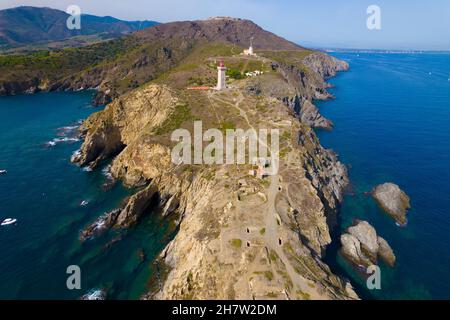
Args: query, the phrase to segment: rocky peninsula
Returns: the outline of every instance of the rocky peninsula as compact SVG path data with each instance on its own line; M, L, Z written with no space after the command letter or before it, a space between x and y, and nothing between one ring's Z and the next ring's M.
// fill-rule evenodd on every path
M348 183L347 170L334 153L321 147L313 127L331 128L332 123L320 115L313 101L333 98L325 79L349 68L347 64L323 53L306 49L264 30L248 20L223 18L162 24L120 39L52 56L62 67L58 77L47 71L46 59L43 67L25 75L12 73L7 65L0 81L0 95L27 92L97 88L96 102L110 102L105 109L94 114L84 121L80 130L84 143L72 159L74 163L95 169L105 161L112 160L111 175L138 190L118 208L101 217L82 232L81 239L85 240L109 228L129 228L137 224L148 214L158 214L177 223L178 231L159 256L153 284L158 283L142 298L153 299L358 299L349 283L335 274L323 260L325 249L332 241L330 231L336 224L339 206ZM276 174L261 178L248 173L255 169L252 164L234 165L219 164L201 165L175 164L171 159L171 151L175 144L171 139L172 130L183 128L192 133L194 121L202 121L203 128L234 129L254 129L277 128L280 133L279 169ZM229 87L225 90L187 90L188 86L214 86L218 60L223 60L229 71ZM246 56L241 54L252 38L256 55ZM83 57L71 70L66 63L75 57ZM244 77L245 71L264 71L257 77ZM107 53L102 60L90 55L97 50Z

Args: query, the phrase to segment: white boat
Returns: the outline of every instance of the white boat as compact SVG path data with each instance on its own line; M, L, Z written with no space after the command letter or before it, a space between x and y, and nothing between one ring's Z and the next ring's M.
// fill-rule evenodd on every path
M17 222L17 219L9 218L8 218L4 220L3 221L1 224L1 226L4 226L13 224Z
M88 201L84 200L80 203L80 206L86 206L90 203Z
M6 174L7 172L7 170L0 170L0 174Z

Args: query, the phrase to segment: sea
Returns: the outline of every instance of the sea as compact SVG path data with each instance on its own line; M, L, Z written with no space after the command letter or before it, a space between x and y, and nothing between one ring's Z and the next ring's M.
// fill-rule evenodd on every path
M126 189L120 182L114 182L108 173L108 162L99 170L90 172L71 164L70 158L82 145L76 133L81 120L102 109L91 107L92 91L74 93L64 92L14 96L0 98L0 170L7 170L6 174L0 175L0 221L10 217L18 220L15 224L0 227L0 299L78 299L86 294L104 292L108 299L138 299L152 287L149 280L158 270L154 263L155 258L170 240L172 227L169 222L160 219L149 212L137 227L127 231L112 231L84 242L80 241L80 231L105 213L115 208L135 190Z
M351 280L361 297L372 299L450 299L450 71L450 53L355 52L355 51L330 53L336 57L349 63L351 69L329 80L335 87L331 90L336 100L318 103L319 111L336 125L331 132L319 131L318 136L323 146L332 149L339 155L339 159L348 166L351 185L345 197L340 213L340 231L344 231L355 219L366 220L375 227L379 235L389 242L397 258L396 266L392 268L380 263L381 289L369 290L364 276L349 266L339 253L337 240L329 251L327 258L341 274ZM385 182L395 182L410 196L412 209L407 213L408 223L406 227L398 227L393 220L379 208L368 194L375 186Z

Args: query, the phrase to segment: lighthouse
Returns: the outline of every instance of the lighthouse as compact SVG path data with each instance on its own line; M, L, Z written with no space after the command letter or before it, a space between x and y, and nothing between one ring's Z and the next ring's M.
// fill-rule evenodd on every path
M253 43L253 39L255 38L251 37L250 40L250 44L249 48L244 50L242 54L246 56L256 56L254 52Z
M216 90L222 90L226 89L226 72L227 68L225 67L224 62L223 60L220 60L219 65L217 68L218 70L218 78L217 83Z
M249 55L254 55L253 44L253 37L251 37L250 42L250 46L248 50Z

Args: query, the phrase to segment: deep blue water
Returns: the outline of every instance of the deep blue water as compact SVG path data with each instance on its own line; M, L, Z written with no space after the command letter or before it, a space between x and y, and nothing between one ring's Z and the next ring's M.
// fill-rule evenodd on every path
M319 103L322 114L334 122L336 126L332 132L319 132L319 137L323 145L336 151L344 163L348 165L352 184L352 194L346 195L341 214L343 230L356 218L368 220L391 245L397 257L397 265L392 269L382 264L382 289L362 292L376 298L397 299L401 298L436 299L450 299L450 110L450 54L391 54L369 53L334 53L335 56L350 63L350 71L342 73L329 81L336 86L332 91L337 100ZM396 183L410 196L412 207L408 215L408 225L404 228L399 227L377 207L372 199L363 194L379 184L388 181ZM343 259L337 256L338 263L355 282L362 284L366 283L351 270Z
M145 292L154 257L164 246L168 239L166 234L169 224L150 214L139 226L126 233L112 232L100 238L81 243L78 238L81 230L100 215L114 208L132 192L118 183L111 188L104 189L104 183L109 181L101 171L86 172L70 163L71 154L80 147L81 141L60 142L51 147L48 142L57 139L73 137L73 132L61 127L74 126L82 119L99 110L89 106L91 92L78 93L51 93L0 98L0 169L6 169L9 173L0 176L0 220L10 217L18 219L17 225L0 227L0 299L75 299L94 288L108 288L108 298L135 299ZM81 269L82 289L70 291L66 286L66 268L70 265L78 265ZM146 255L145 261L141 261L139 254L142 249ZM86 207L79 206L82 200L90 201ZM121 241L110 244L118 236L122 237Z

